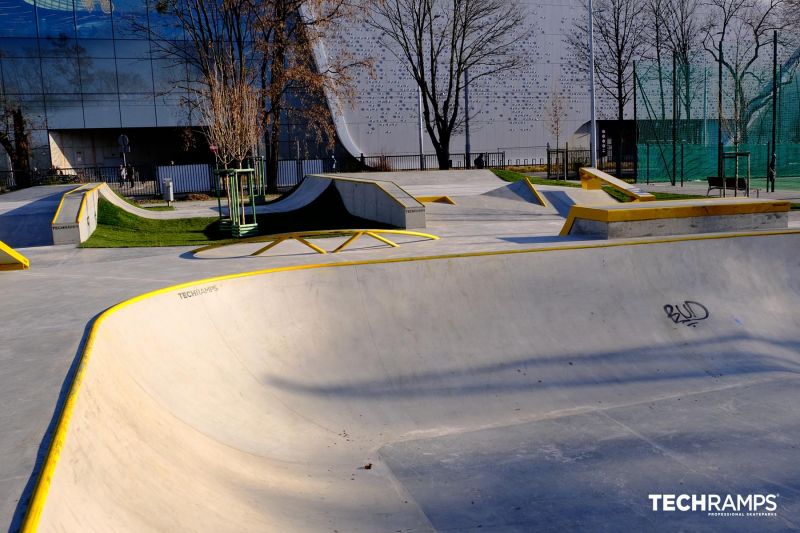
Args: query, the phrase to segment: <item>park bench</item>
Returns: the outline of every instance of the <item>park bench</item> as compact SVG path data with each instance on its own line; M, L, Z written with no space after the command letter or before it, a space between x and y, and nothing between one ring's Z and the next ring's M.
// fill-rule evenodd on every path
M725 177L725 189L736 192L737 191L742 191L747 192L748 188L746 178ZM707 196L709 196L711 191L715 189L719 189L721 197L723 187L722 178L715 176L708 176L707 179L708 185ZM759 188L750 187L750 192L755 191L757 198L760 194Z

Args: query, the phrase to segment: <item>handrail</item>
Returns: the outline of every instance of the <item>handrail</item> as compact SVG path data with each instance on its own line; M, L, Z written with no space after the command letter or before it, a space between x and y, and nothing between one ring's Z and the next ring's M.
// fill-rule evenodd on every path
M333 230L322 230L293 232L259 236L243 239L234 243L212 244L194 250L190 253L195 254L212 249L237 244L259 242L269 242L269 244L250 254L252 256L257 256L288 240L296 240L320 254L326 254L330 252L306 240L311 237L321 237L350 236L346 241L329 253L338 253L346 248L361 236L365 235L393 247L400 247L397 243L381 235L404 235L421 237L431 240L439 240L439 237L431 234L406 230L376 229L335 229Z

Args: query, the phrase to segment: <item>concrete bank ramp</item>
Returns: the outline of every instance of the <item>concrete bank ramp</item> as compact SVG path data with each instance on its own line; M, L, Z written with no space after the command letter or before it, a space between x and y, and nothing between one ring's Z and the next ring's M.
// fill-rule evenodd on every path
M213 279L167 289L126 302L103 314L94 324L26 524L26 530L99 532L250 531L586 531L697 530L784 531L800 526L800 411L796 407L800 398L800 233L788 232L754 237L707 237L668 242L609 246L590 244L553 250L294 268ZM648 494L779 494L774 516L721 518L702 512L654 512Z
M16 248L21 248L53 245L51 223L64 193L79 188L79 184L66 185L42 186L23 189L0 195L0 239L9 246Z

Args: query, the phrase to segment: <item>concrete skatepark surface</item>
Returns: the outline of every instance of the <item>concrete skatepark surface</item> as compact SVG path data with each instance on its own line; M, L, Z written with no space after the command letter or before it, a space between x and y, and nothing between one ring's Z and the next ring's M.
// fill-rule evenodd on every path
M178 530L229 531L630 530L787 531L798 525L796 377L797 363L797 234L790 232L744 237L716 235L603 243L555 236L564 219L540 206L476 193L455 198L459 205L428 205L428 230L443 237L441 241L409 243L396 250L364 245L331 257L289 247L273 257L244 258L236 253L192 261L187 249L81 250L65 246L28 249L32 270L0 275L0 293L15 306L3 310L0 385L0 425L0 515L16 530L31 492L33 461L47 451L46 427L53 435L55 406L66 397L89 331L83 328L95 314L121 300L177 283L191 284L125 306L98 325L47 496L42 500L41 531ZM779 493L777 516L750 518L650 511L649 493ZM487 251L518 253L290 270L200 283L191 280L268 268L419 257ZM664 309L698 301L709 316L692 307L696 324Z

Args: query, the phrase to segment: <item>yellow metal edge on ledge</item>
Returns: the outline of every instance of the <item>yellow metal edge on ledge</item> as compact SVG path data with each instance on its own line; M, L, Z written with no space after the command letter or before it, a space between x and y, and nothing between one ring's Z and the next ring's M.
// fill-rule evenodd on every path
M543 207L551 207L544 197L535 187L530 180L528 176L525 176L524 180L529 189Z
M51 225L55 224L62 209L66 197L73 193L82 189L85 187L85 184L82 184L66 192L62 195L61 199L54 215L51 221Z
M609 186L631 198L636 202L644 202L655 201L656 197L652 194L644 191L637 187L597 169L592 167L581 167L579 172L581 187L588 190L601 190L604 185Z
M4 254L10 257L14 261L10 263L0 263L0 271L21 270L27 269L30 267L30 263L29 259L7 245L2 241L0 241L0 254Z
M98 185L90 189L84 191L79 210L78 214L76 218L76 224L81 219L85 209L87 196L94 191L95 191L101 187L106 183L104 181Z
M414 197L418 202L423 203L439 203L452 205L456 205L456 202L446 195L440 196L420 196Z

